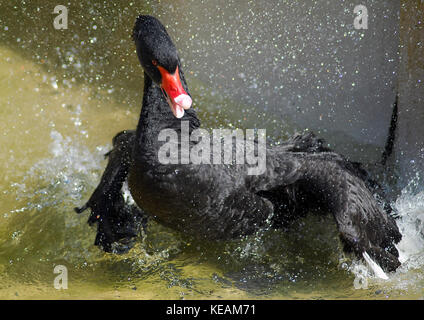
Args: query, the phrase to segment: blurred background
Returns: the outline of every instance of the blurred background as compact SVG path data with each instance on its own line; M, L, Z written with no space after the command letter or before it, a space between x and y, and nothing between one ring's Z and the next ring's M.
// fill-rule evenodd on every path
M424 7L423 1L363 0L359 2L331 0L276 1L219 0L207 1L181 0L139 1L65 1L2 1L0 10L0 298L234 298L422 298L424 279L424 199L421 174L424 164ZM105 164L103 156L111 146L111 139L120 130L136 128L141 105L143 77L131 38L133 24L138 14L152 14L162 21L178 48L194 104L205 128L266 128L269 140L276 143L294 133L309 130L326 139L328 145L352 160L364 162L389 191L401 217L398 223L406 239L401 243L405 261L403 268L384 282L373 278L365 266L342 255L333 221L329 218L324 225L317 216L299 223L292 235L266 230L256 236L229 243L199 243L153 223L128 254L118 256L103 253L93 245L95 231L86 225L87 216L74 214L73 207L86 201L98 182ZM399 94L399 121L394 153L385 169L378 166L387 139L394 101ZM69 269L69 290L56 291L53 286L53 267L60 263ZM56 5L64 5L68 10L68 29L56 30L53 25ZM354 29L355 8L359 3L368 9L368 29ZM366 288L356 289L355 282L367 282Z

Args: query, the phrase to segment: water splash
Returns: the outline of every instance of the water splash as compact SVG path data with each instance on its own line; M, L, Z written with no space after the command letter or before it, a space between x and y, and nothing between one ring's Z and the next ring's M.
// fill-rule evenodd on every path
M400 215L398 222L399 227L403 237L401 241L397 246L400 254L400 259L402 263L402 269L418 269L424 267L424 190L416 194L411 193L409 187L407 187L396 201L395 206Z
M102 159L109 148L106 146L101 146L96 148L95 152L77 142L78 138L73 140L69 137L63 137L61 133L55 130L51 130L50 135L52 140L49 147L50 157L42 159L34 164L28 171L24 177L21 183L16 183L11 186L17 188L17 200L21 200L28 199L26 209L31 209L35 208L40 210L46 207L52 207L59 204L69 206L75 205L76 201L81 201L81 194L85 186L89 183L92 188L94 185L94 178L98 176L95 172L102 168ZM33 186L35 185L39 186L34 190ZM34 198L39 200L34 202Z

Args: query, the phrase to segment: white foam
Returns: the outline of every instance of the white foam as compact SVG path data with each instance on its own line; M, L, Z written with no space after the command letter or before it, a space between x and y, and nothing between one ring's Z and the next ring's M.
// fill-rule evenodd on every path
M395 206L400 216L400 217L397 221L398 226L402 235L402 239L396 246L400 255L399 259L403 266L405 268L409 269L422 268L424 264L424 192L421 192L415 195L409 192L403 192L401 196L396 200Z

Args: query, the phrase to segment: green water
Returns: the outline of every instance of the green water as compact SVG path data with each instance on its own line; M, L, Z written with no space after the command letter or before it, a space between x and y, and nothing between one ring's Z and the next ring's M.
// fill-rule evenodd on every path
M133 22L138 12L159 14L166 4L156 3L144 4L128 1L116 5L108 2L70 3L69 30L55 30L52 23L55 1L8 2L0 4L0 297L6 299L317 299L347 298L352 299L423 298L424 271L421 251L414 261L385 281L368 276L365 266L343 255L332 218L310 217L298 224L290 234L269 230L245 239L224 243L208 243L196 241L151 222L146 233L140 236L135 247L125 255L106 254L93 245L96 230L87 225L87 214L76 215L72 209L87 200L99 180L106 163L102 155L109 150L112 137L121 130L136 127L141 105L143 78L130 37ZM188 81L196 108L206 127L266 127L272 139L283 138L294 131L289 123L284 123L263 112L256 112L212 91L187 70ZM56 290L52 284L56 276L53 272L55 265L66 265L69 277L67 290ZM362 273L367 284L358 290L355 285ZM424 201L413 197L418 205L416 211L423 214ZM405 229L416 223L413 216L411 224L404 222ZM180 52L184 57L184 47Z

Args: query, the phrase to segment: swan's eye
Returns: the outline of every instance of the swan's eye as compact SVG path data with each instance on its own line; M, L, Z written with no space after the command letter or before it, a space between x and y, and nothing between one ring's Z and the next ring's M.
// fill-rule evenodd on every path
M155 66L159 65L158 64L157 60L152 60L152 64Z

